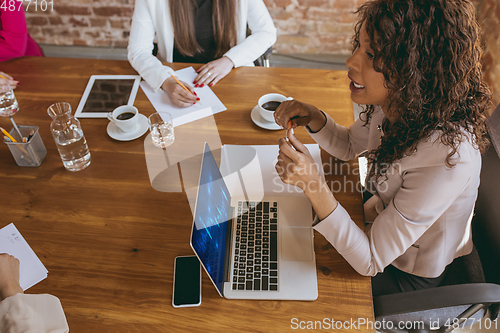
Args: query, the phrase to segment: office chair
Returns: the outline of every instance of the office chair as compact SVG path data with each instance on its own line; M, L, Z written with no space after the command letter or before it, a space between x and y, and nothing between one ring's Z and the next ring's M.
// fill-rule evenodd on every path
M498 319L500 300L500 160L500 103L487 122L488 133L492 142L488 149L482 157L481 183L479 188L472 225L473 237L475 248L471 254L454 260L445 278L439 287L429 289L374 297L375 317L382 327L378 330L385 332L426 332L439 328L439 332L449 332L458 327L467 327L483 319L493 325L492 321ZM423 322L424 326L418 327L407 323Z
M270 56L272 52L272 47L269 47L261 56L254 61L255 66L270 67Z

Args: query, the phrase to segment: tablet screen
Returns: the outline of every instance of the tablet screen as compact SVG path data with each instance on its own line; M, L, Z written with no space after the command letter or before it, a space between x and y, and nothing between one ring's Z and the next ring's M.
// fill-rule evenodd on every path
M94 112L101 113L105 112L107 113L112 111L119 106L127 104L129 100L135 80L133 79L118 79L114 80L100 79L96 79L88 96L85 104L81 112Z
M136 75L92 75L83 94L77 109L75 113L75 117L80 118L106 118L108 113L120 106L125 105L133 105L139 86L140 80L140 76Z

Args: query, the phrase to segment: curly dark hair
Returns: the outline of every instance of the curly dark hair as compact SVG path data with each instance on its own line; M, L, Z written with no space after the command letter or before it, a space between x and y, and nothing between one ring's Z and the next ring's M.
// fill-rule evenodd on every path
M481 30L475 18L475 9L469 1L463 0L375 0L363 4L357 11L359 17L352 42L354 51L359 47L360 30L363 23L370 38L370 46L374 53L374 69L384 75L386 86L389 90L389 111L397 119L391 123L387 118L382 125L383 135L380 146L367 154L370 165L369 176L378 176L392 163L415 152L420 141L427 138L436 131L440 131L440 141L451 148L445 162L448 167L454 167L452 156L456 153L461 142L467 138L463 131L468 132L474 146L483 153L489 142L485 135L485 124L487 111L491 105L491 93L483 78L481 67L482 48L481 43ZM374 110L374 105L367 105L362 113L368 122Z

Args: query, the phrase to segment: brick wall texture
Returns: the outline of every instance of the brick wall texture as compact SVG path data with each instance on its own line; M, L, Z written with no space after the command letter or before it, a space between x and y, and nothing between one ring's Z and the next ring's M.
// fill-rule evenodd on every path
M500 102L500 0L484 0L480 1L477 1L477 16L484 30L484 42L486 46L486 50L483 62L483 71L485 74L486 79L493 91L493 102L496 107Z
M44 44L113 47L126 47L130 29L131 18L134 7L134 0L31 0L31 4L27 6L29 0L25 0L24 4L27 9L26 17L30 34L38 42ZM282 53L313 54L328 54L345 55L350 53L350 39L356 17L353 11L366 0L264 0L278 29L278 40L273 48L275 52ZM485 40L487 47L484 67L488 81L495 91L495 102L500 104L500 0L473 0L478 10L478 16L486 32Z

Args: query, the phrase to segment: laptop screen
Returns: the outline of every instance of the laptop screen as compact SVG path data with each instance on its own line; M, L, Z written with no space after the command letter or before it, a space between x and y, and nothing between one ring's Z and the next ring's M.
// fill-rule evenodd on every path
M227 224L229 218L230 194L225 184L219 169L208 144L205 144L205 149L202 164L195 211L194 223L192 232L191 243L194 250L222 296L223 293L224 268L226 245Z

